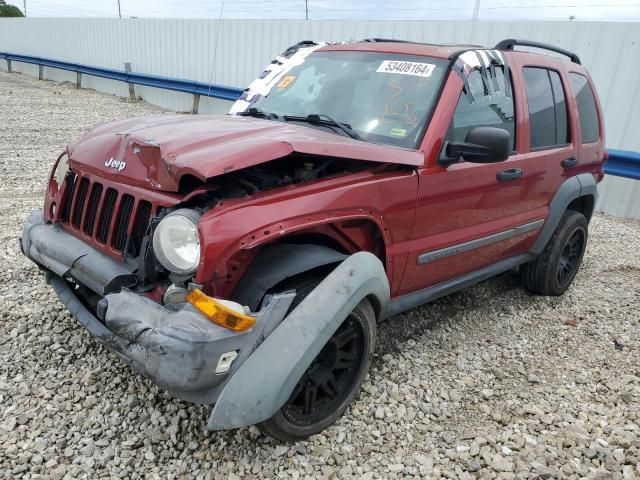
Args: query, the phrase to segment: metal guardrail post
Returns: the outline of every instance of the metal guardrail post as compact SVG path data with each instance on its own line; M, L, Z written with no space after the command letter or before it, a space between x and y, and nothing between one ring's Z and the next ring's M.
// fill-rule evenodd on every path
M140 85L195 95L211 97L229 101L235 101L242 95L243 89L232 87L199 82L190 80L139 73L131 71L130 63L127 71L111 69L39 57L8 53L0 51L0 59L6 59L8 72L12 71L12 61L14 61L73 72L77 73L76 87L80 89L82 75L89 75L127 83L130 88L130 99L136 100L134 85ZM196 108L199 108L199 100L194 98Z
M133 83L129 82L127 82L129 90L129 100L132 102L136 102L135 87ZM131 72L132 71L130 62L126 62L124 65L125 67L125 71L127 74Z
M192 110L192 114L198 114L200 99L200 94L194 94L193 97L193 103Z
M39 80L43 80L44 74L43 76L44 71L44 67L43 65L39 65L38 68L38 78Z

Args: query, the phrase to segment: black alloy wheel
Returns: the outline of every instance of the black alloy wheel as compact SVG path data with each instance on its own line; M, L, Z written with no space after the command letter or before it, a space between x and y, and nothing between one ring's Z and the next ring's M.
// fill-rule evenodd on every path
M334 334L302 376L290 398L282 409L283 415L291 422L296 425L305 426L313 424L335 411L347 397L364 361L364 333L361 325L350 315Z
M588 223L586 217L580 212L568 209L563 215L545 248L533 261L525 265L521 269L523 284L527 290L535 294L556 296L561 295L567 290L574 280L581 265L588 238Z
M561 253L558 263L556 275L556 282L559 289L565 289L575 276L580 265L585 244L585 234L583 229L577 228L571 235L566 242Z
M256 425L261 431L281 441L292 442L304 439L323 430L336 421L344 412L357 394L365 378L372 360L376 336L376 314L368 299L363 299L340 325L301 377L286 403L271 418ZM309 292L309 288L300 288L299 292L305 296Z

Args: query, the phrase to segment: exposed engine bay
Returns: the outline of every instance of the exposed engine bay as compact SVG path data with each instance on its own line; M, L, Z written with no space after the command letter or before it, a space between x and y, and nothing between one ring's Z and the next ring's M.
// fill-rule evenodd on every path
M231 198L239 198L273 189L279 188L310 181L364 170L372 167L371 162L360 161L333 157L325 157L295 153L288 156L212 178L206 183L190 176L183 177L180 182L180 192L187 194L185 204L203 207L207 209L214 207L218 201Z

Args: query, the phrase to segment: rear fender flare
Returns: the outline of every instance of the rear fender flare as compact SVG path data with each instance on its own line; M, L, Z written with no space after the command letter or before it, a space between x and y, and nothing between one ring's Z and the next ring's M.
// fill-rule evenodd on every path
M350 256L335 269L287 316L246 360L227 382L216 403L207 425L212 430L235 428L258 423L272 417L287 401L299 379L329 339L352 310L365 298L370 298L381 310L389 300L389 284L382 262L374 255L368 252L359 252Z
M528 252L537 255L544 250L566 210L570 203L577 198L584 196L594 196L594 205L597 198L597 184L592 174L588 173L584 173L569 178L562 183L556 192L549 206L549 215L535 242Z

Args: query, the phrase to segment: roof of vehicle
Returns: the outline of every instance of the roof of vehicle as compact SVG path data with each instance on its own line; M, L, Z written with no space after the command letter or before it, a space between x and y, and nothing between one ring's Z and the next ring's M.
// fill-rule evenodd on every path
M500 42L493 48L469 44L434 44L388 39L372 38L357 42L349 42L324 46L318 51L366 51L428 56L436 58L448 59L460 53L471 50L493 50L510 51L525 54L539 54L538 52L522 51L514 51L515 46L531 47L542 50L550 51L568 57L570 61L576 64L581 65L579 57L574 53L557 46L529 40L507 39Z
M402 54L419 55L430 56L436 58L448 59L452 55L461 52L473 49L484 49L484 47L473 45L461 45L445 44L441 45L435 44L417 43L395 40L387 40L383 41L366 41L327 45L317 51L359 51L382 52Z

